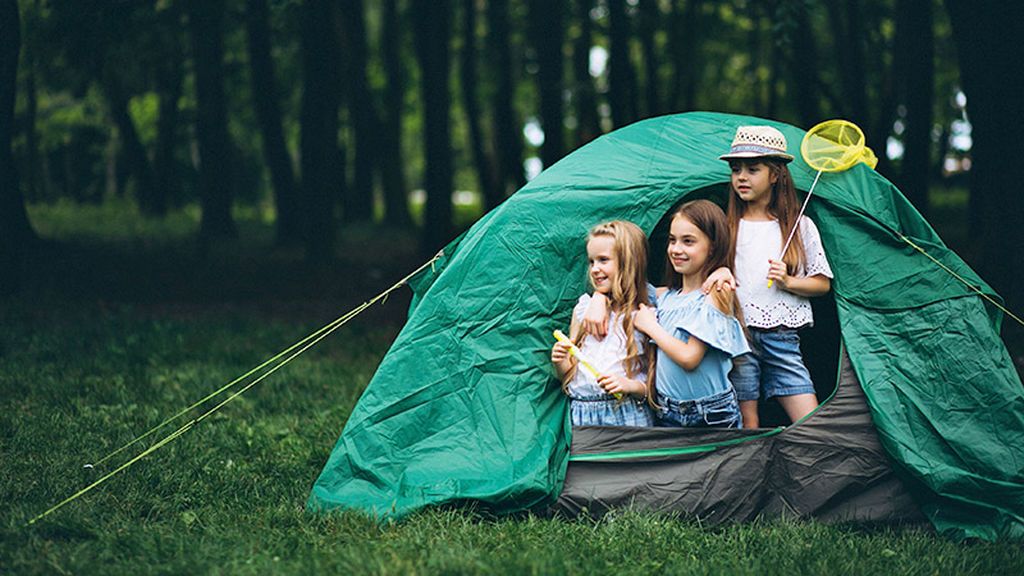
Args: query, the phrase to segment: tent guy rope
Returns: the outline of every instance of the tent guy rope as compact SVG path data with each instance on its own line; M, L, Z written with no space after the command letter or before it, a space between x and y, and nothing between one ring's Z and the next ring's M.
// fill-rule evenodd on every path
M268 370L205 412L182 425L132 458L90 484L30 520L27 525L33 524L94 489L140 460L181 436L224 406L281 368L371 306L378 302L386 301L388 295L407 283L410 279L429 267L433 268L436 261L444 255L443 249L432 258L387 289L279 353L243 375L184 409L97 461L97 465L139 442L200 405L217 396L284 356L289 355L285 359ZM94 465L86 464L90 469Z

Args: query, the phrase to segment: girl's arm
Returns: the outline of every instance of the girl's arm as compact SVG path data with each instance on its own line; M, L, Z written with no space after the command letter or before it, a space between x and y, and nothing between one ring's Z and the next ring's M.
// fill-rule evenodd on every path
M596 291L592 296L584 313L582 323L587 329L588 333L602 340L607 333L608 315L608 301L606 296Z
M570 343L560 341L556 341L551 352L551 361L559 379L562 379L571 367L570 348ZM579 332L579 326L574 316L571 322L570 329L570 340L574 341Z
M723 266L713 271L704 282L701 287L702 293L709 294L713 290L720 291L724 289L729 290L735 290L737 285L735 278L730 269Z
M704 357L707 347L703 342L691 335L686 343L675 337L659 325L653 309L643 305L635 314L634 326L643 332L674 362L689 372L696 369Z
M789 276L784 262L771 260L767 278L777 283L781 288L799 296L808 297L813 297L827 294L831 287L831 279L822 274L806 277Z

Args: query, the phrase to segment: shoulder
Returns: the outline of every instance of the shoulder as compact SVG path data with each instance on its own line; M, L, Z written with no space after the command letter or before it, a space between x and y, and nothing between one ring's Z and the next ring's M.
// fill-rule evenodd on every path
M669 288L667 287L657 287L656 290L655 288L657 297L661 297L668 292Z
M810 218L806 216L802 216L800 221L801 231L805 233L809 233L818 236L819 234L818 229L815 223Z
M708 300L713 304L716 309L725 314L730 316L734 315L735 294L732 290L726 289L721 290L712 290L708 296Z
M589 305L592 298L589 293L584 293L579 297L577 302L573 310L573 318L582 317L586 310Z

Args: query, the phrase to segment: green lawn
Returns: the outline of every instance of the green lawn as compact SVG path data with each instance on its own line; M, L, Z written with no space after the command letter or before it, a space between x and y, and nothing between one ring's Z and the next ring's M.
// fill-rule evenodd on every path
M814 522L745 524L710 529L688 521L624 511L597 521L528 517L492 519L470 510L428 510L398 525L380 527L356 513L317 518L303 512L304 502L347 417L400 326L409 294L397 295L345 327L186 434L94 490L28 528L27 521L112 469L112 462L91 470L83 467L379 292L416 266L419 258L397 234L388 234L386 265L365 256L373 231L348 231L337 264L329 270L306 270L292 250L262 248L270 232L257 221L243 222L243 238L200 260L191 248L189 216L157 230L114 223L88 231L39 210L34 212L62 243L46 248L33 263L26 295L0 304L0 457L7 467L0 480L0 574L217 573L668 573L793 574L797 573L1024 574L1024 551L1018 543L955 543L918 529L820 525Z

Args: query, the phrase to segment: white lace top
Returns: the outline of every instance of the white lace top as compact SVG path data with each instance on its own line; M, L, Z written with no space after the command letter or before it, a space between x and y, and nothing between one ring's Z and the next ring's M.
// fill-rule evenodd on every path
M784 240L777 220L763 221L749 221L741 218L738 232L736 258L734 274L737 281L737 296L740 303L746 325L761 328L772 328L780 326L795 328L813 324L812 308L808 299L784 290L776 283L769 289L767 278L769 259L778 259ZM800 233L806 256L805 270L798 271L797 276L812 276L820 274L832 279L833 274L827 260L817 228L809 218L803 216L800 223Z
M619 315L611 311L608 321L608 334L601 340L589 335L580 343L580 350L601 374L626 376L626 371L622 361L626 355L626 338ZM574 397L593 397L607 394L588 370L578 366L573 379L568 382L569 394ZM574 309L573 314L577 322L581 321L591 299L590 294L583 294ZM644 336L639 330L635 330L634 335L639 353L643 355L644 345ZM646 372L636 374L633 378L642 382L646 382Z

